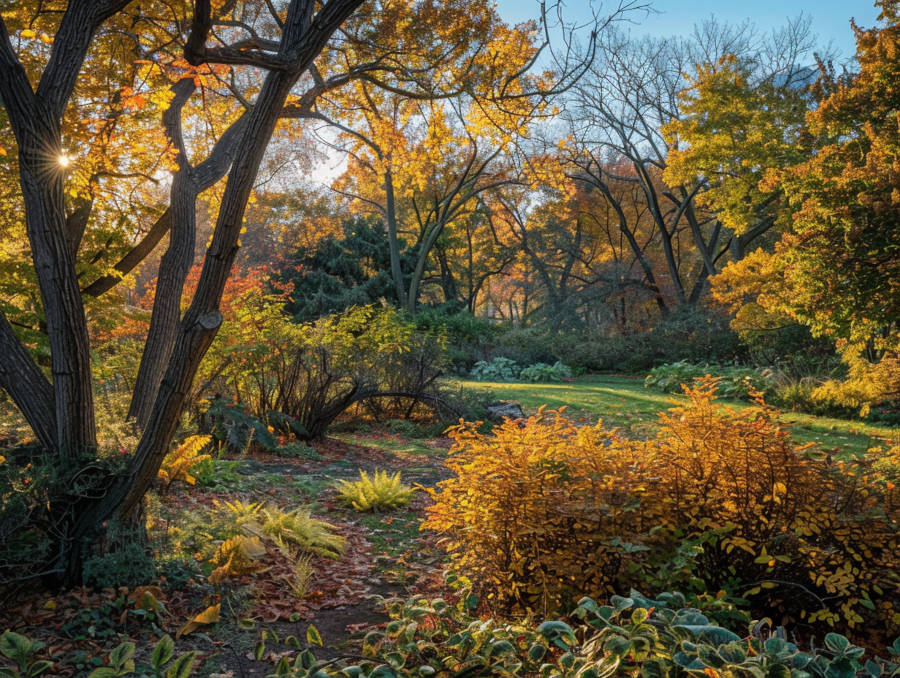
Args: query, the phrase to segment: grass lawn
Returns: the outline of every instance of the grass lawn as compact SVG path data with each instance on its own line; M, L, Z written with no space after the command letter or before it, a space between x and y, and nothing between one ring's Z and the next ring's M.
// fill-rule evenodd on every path
M490 390L499 400L516 400L530 414L543 404L553 410L565 406L570 417L577 419L584 418L593 421L601 418L607 426L622 427L634 435L645 435L652 432L659 412L671 406L673 401L684 402L685 397L666 394L643 386L643 378L620 375L591 375L566 383L511 383L458 380L453 382L454 386ZM786 411L781 418L792 426L793 437L800 442L818 442L825 448L858 453L874 445L900 441L900 429L876 426L857 421L837 419ZM731 400L721 400L725 404L739 410L749 406L746 402Z

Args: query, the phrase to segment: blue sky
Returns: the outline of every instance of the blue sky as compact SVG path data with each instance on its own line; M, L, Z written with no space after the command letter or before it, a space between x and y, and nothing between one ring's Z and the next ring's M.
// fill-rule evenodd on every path
M849 18L854 17L859 26L870 27L876 23L878 12L871 0L752 0L744 1L698 0L651 0L652 6L660 13L647 16L636 15L632 31L660 35L689 34L694 24L713 14L730 23L739 23L748 18L761 29L767 30L784 24L786 19L803 13L812 17L812 31L818 35L817 44L824 46L830 43L839 51L841 62L855 54L855 44ZM498 9L503 19L514 23L533 17L539 8L538 0L497 0ZM564 0L565 14L575 20L584 20L590 16L588 0ZM602 6L610 8L615 0L608 0Z

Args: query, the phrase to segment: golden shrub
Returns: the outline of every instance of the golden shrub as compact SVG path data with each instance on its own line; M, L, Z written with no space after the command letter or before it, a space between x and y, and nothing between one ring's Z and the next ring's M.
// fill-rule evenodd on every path
M886 479L882 453L854 461L835 461L808 446L796 446L772 409L762 404L736 412L715 403L715 380L704 380L686 392L690 401L661 415L658 437L649 441L627 440L601 426L579 428L558 413L541 413L523 423L507 422L486 436L467 424L454 429L455 444L449 463L456 476L440 484L424 527L443 533L443 543L457 567L482 584L490 601L543 612L562 607L581 595L601 596L634 588L645 590L725 591L747 597L755 611L775 617L777 622L832 625L853 629L877 619L888 636L900 628L900 618L892 607L900 594L900 507L895 484Z

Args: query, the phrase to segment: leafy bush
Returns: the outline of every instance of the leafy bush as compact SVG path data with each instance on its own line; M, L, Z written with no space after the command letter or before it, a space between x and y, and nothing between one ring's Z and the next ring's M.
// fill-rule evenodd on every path
M843 635L827 633L822 648L805 652L784 638L784 630L771 631L764 623L731 629L717 625L709 617L723 609L719 602L708 598L701 609L689 607L683 594L664 593L651 599L632 590L627 597L613 596L608 605L600 605L591 598L583 598L569 616L571 624L561 621L546 621L538 625L526 621L518 623L479 618L472 613L472 595L463 591L458 604L416 597L406 601L394 599L385 602L392 619L383 631L373 631L365 639L364 652L371 662L343 670L346 676L394 675L543 676L547 678L619 676L804 676L820 678L853 678L858 675L874 677L900 675L900 638L888 650L891 659L865 658L865 650L850 643Z
M157 565L148 547L142 527L136 528L113 520L105 524L106 532L104 539L107 551L86 558L83 567L83 582L85 586L97 588L124 586L133 587L152 583L156 579Z
M510 382L515 381L520 369L514 361L504 357L496 357L489 361L481 360L476 363L471 372L471 377L477 381L494 382Z
M218 491L232 491L238 489L242 482L242 477L237 470L243 462L217 459L218 460L208 459L199 463L193 470L197 484L201 487Z
M429 334L445 337L448 363L456 373L466 374L471 370L477 360L486 358L502 330L500 326L484 318L477 317L466 311L453 312L443 307L419 309L412 318L418 330Z
M7 630L0 637L0 653L14 664L14 667L0 668L0 675L4 678L32 678L41 674L52 668L53 662L35 658L45 647L45 643L34 641L22 635Z
M360 511L382 511L400 508L409 504L414 490L402 483L400 471L390 476L385 470L375 470L372 476L361 470L359 481L351 481L339 480L335 486L339 494L339 499L346 505Z
M690 385L694 380L709 376L716 377L718 381L718 393L723 397L752 401L754 393L765 393L773 391L773 384L766 374L754 369L690 363L686 361L680 361L659 366L651 370L644 383L645 387L658 389L668 393L682 393L682 385Z
M544 363L537 363L524 368L519 372L519 380L529 382L542 382L559 381L572 377L572 370L567 366L558 361L551 365Z
M443 337L420 332L396 310L371 307L358 307L302 325L294 324L273 304L260 306L260 301L247 300L245 323L230 326L220 344L212 346L206 370L240 401L248 404L230 412L236 443L245 442L252 429L254 440L268 449L274 449L275 443L268 426L307 440L322 437L334 420L354 404L378 398L387 399L408 415L411 405L422 402L439 408L442 402L435 384L445 365Z
M312 460L318 460L322 457L314 447L301 443L293 442L279 447L275 452L280 456L290 458L296 458Z
M266 451L276 450L278 442L269 429L266 423L255 415L245 404L228 402L224 399L218 398L211 401L205 415L205 423L204 428L208 428L212 437L221 445L226 447L234 452L246 453L254 443Z
M900 611L893 608L900 589L900 491L874 464L882 455L873 452L862 460L827 462L813 448L794 446L773 409L760 404L737 413L714 403L715 380L705 380L688 391L689 403L661 415L657 439L633 442L601 427L577 427L563 416L541 413L524 422L505 422L487 436L464 424L451 432L456 444L447 463L456 476L439 484L423 527L439 531L455 566L476 578L488 599L498 606L556 611L582 594L603 597L637 584L648 590L720 591L748 598L754 612L808 625L835 625L857 633L877 629L893 633L900 629Z
M439 421L433 423L425 424L418 423L407 419L393 419L386 422L387 429L392 433L400 435L406 438L415 439L427 439L439 437L445 429L446 425Z
M565 378L572 378L572 372L570 368L558 361L551 365L544 362L540 362L521 368L511 359L501 356L493 358L490 362L482 360L477 362L471 372L470 376L477 381L492 382L510 382L518 380L530 382L537 382L560 381Z
M754 625L749 634L716 625L708 619L709 609L686 607L684 596L665 592L652 600L632 590L628 597L613 597L609 605L598 605L593 599L583 598L569 616L571 623L552 620L537 625L527 620L517 623L475 617L468 602L474 597L463 591L458 604L417 596L405 601L394 598L383 602L392 617L384 630L366 635L360 664L348 665L331 660L317 660L308 648L293 654L279 653L272 675L290 678L410 678L414 676L542 676L548 678L598 678L602 676L676 676L707 675L764 677L785 676L820 678L888 677L900 675L900 639L886 649L890 658L871 657L837 633L827 634L822 648L806 651L784 639L782 630L771 631L763 624ZM126 641L115 648L90 677L107 678L128 675L188 678L197 653L175 656L173 640L165 635L149 654L151 666L135 665L135 645ZM36 659L44 645L8 631L0 637L0 651L18 666L0 674L12 678L36 676L54 666L51 661ZM257 645L256 656L264 657L268 640L294 647L301 647L295 636L282 639L268 628ZM306 633L307 645L323 645L318 629L309 626Z

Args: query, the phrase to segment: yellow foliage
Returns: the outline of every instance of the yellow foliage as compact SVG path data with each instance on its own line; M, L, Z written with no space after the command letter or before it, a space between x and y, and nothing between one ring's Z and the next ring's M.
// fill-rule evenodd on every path
M483 585L488 601L547 613L585 595L601 597L634 589L647 590L724 591L749 598L755 612L785 620L797 620L860 629L864 620L888 636L899 629L886 602L900 594L900 496L883 469L885 454L874 452L856 461L833 461L808 446L795 446L773 410L762 403L737 413L714 402L716 380L706 379L687 391L690 402L661 415L658 437L649 441L628 440L602 426L578 427L558 413L540 413L524 422L506 422L487 436L466 423L453 430L455 445L448 463L456 476L439 484L423 528L438 530L455 566Z
M187 438L177 449L166 456L158 472L158 478L166 489L175 481L181 481L192 486L197 481L191 473L192 469L202 462L211 458L209 454L200 454L212 438L207 435L195 435Z
M224 541L210 560L217 566L210 574L208 578L211 583L216 584L220 583L226 578L232 576L239 576L252 573L259 569L259 565L256 561L266 552L265 545L257 538L238 535Z
M414 489L402 483L400 471L390 476L385 470L376 470L371 477L365 472L361 470L359 480L354 482L342 480L335 484L341 501L359 511L374 511L389 510L409 505Z

